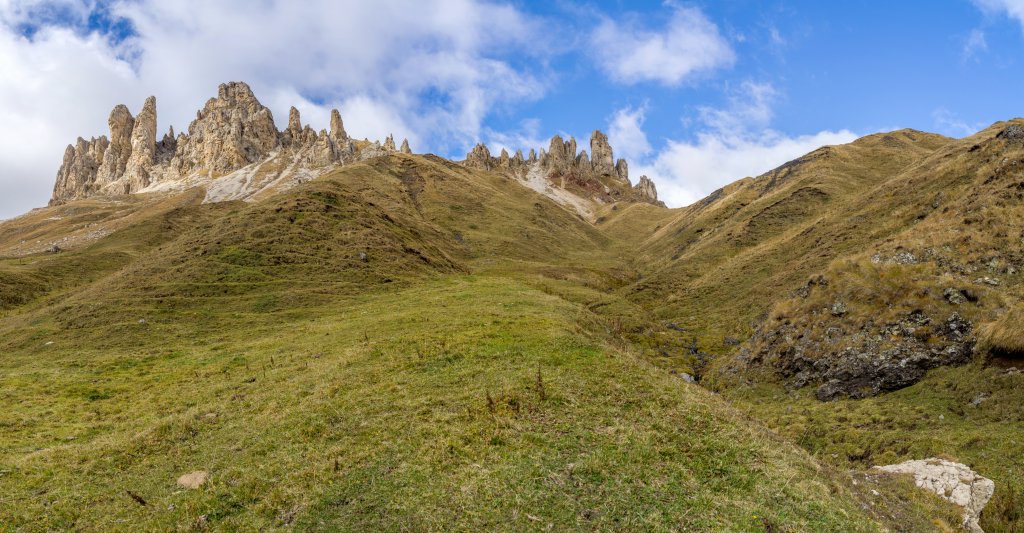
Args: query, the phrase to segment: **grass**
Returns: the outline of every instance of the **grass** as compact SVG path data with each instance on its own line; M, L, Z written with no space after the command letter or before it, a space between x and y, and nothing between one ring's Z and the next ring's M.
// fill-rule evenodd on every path
M0 499L0 524L29 530L233 529L287 528L364 530L423 529L715 529L874 530L843 487L795 448L760 429L710 393L663 373L634 355L609 348L577 326L586 309L503 277L440 277L407 289L371 291L326 306L269 313L214 312L187 342L176 334L188 315L148 316L145 323L88 326L79 330L60 330L50 321L5 324L0 386L7 409L0 420L5 433L0 463L5 489ZM211 472L210 482L197 491L175 487L177 476L197 469ZM93 338L111 339L100 348L90 348Z
M986 532L1018 531L1024 511L1024 471L1018 459L1024 450L1024 374L1006 372L1003 368L986 367L979 364L956 368L942 368L931 371L924 380L908 388L873 398L818 403L809 392L788 391L777 385L766 384L730 389L725 395L752 417L764 421L784 438L799 445L819 459L842 469L864 470L874 465L892 464L912 459L943 457L963 463L996 482L996 493L982 515L981 525Z
M710 354L726 355L764 319L809 320L838 295L850 301L849 328L865 317L923 306L943 307L942 288L977 272L936 272L933 265L877 266L861 251L950 246L966 270L991 261L990 249L1012 250L1021 235L999 228L997 220L1020 222L1010 197L977 194L975 177L1004 189L1016 171L994 169L992 146L983 166L959 156L970 142L899 131L826 150L757 179L743 179L707 201L680 211L622 204L603 206L594 225L497 173L472 171L436 157L397 155L355 164L256 203L198 204L196 196L75 203L0 225L0 296L5 304L0 329L0 465L0 530L310 529L315 530L639 530L852 531L941 529L956 520L950 506L898 479L867 479L861 471L873 463L938 453L968 462L997 481L997 494L983 522L994 530L1013 530L1024 500L1016 483L1020 417L1017 379L982 365L935 371L920 385L869 401L822 404L743 374L722 396L683 382L673 373L701 374ZM999 288L978 288L983 302L962 305L971 320L994 321L1020 301L1018 278L1004 275ZM54 255L27 253L20 242L87 230L102 223L110 235ZM810 275L824 272L837 281L805 301L789 297ZM179 474L208 470L210 482L193 492L175 486ZM940 191L964 193L963 203L929 208ZM1016 315L1006 313L992 339L1012 336Z

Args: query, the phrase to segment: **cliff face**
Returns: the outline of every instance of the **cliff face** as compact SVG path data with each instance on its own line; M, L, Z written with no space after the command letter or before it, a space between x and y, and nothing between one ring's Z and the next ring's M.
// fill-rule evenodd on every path
M155 97L148 97L136 118L124 104L114 107L107 122L111 135L88 140L80 139L67 147L56 181L50 206L94 195L128 194L177 184L203 185L218 177L279 156L285 169L277 175L310 176L320 170L375 155L382 155L397 151L392 136L386 143L367 143L363 150L346 134L339 111L332 109L330 131L316 131L302 124L299 111L292 107L288 126L283 132L277 130L270 110L261 104L247 84L239 81L219 85L217 96L210 99L189 126L187 132L175 136L173 128L157 141L157 110ZM406 141L401 150L405 153L412 153Z
M50 206L95 195L112 195L206 186L208 202L252 197L269 187L279 190L315 177L336 166L395 153L412 154L408 139L398 144L392 134L382 141L356 141L347 134L339 110L331 110L329 130L316 131L303 123L299 109L291 107L286 129L278 131L271 111L260 103L247 83L233 82L220 85L216 97L209 99L185 131L176 136L172 128L158 141L157 103L155 97L148 97L136 117L124 104L114 107L108 121L110 135L77 142L68 146L58 173ZM616 160L606 135L596 130L589 141L590 152L578 150L576 140L553 136L546 151L530 149L527 157L521 149L512 154L503 149L496 158L483 143L476 146L463 163L467 168L504 173L518 178L522 185L533 188L589 216L597 205L620 201L645 202L661 206L654 183L642 176L635 188L629 179L626 160Z
M614 160L613 151L605 134L600 131L594 131L590 140L590 154L585 150L578 152L576 139L571 138L567 141L557 134L552 138L547 149L541 149L539 155L533 148L525 158L521 149L512 157L504 148L498 157L493 157L486 145L479 144L467 155L463 164L471 168L503 172L527 181L541 177L545 187L552 187L572 194L582 199L602 203L621 201L643 202L664 206L658 199L655 185L648 177L642 176L635 188L629 180L627 163L624 159Z

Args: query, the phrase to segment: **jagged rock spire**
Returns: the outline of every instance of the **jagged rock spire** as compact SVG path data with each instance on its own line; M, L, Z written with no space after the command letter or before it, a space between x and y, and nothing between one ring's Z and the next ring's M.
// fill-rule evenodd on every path
M465 164L470 167L488 170L492 167L491 155L486 145L478 143L467 156Z
M157 121L156 100L154 96L150 96L145 102L142 109L136 118L131 137L130 155L126 165L124 176L127 182L125 186L125 194L136 191L150 185L149 172L156 159L156 143Z
M108 119L108 125L110 132L110 144L108 148L102 155L102 162L92 179L101 187L118 180L124 173L131 154L132 142L131 138L135 123L135 120L127 106L120 104L113 108Z
M402 154L412 154L412 152L409 144L408 139L403 139L400 150Z
M592 133L590 141L592 166L595 173L602 175L614 175L615 171L613 155L612 149L608 141L608 137L598 129Z
M384 150L388 152L392 152L396 151L396 145L394 139L393 134L387 137L383 145Z
M330 135L338 140L348 139L340 113L337 109L332 109L330 117Z
M637 184L634 188L638 196L651 203L658 203L657 191L654 182L645 175L642 175L639 179Z
M287 130L292 132L296 137L302 130L301 116L299 111L296 107L292 106L289 111L289 117Z

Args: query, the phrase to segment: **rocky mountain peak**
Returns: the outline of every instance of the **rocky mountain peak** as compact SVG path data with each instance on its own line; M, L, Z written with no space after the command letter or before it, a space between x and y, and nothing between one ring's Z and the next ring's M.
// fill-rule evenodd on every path
M605 133L595 129L590 140L590 152L584 150L577 152L577 141L571 136L567 141L557 134L552 137L546 151L531 149L528 157L524 159L522 150L517 150L515 157L510 157L507 150L503 149L498 157L492 157L487 147L478 143L467 156L464 164L470 167L488 170L499 169L506 171L523 180L528 180L528 175L539 174L551 184L563 189L571 189L577 194L597 200L601 203L621 200L638 201L661 205L665 205L658 200L654 182L645 176L634 188L628 178L628 163L623 159L615 160L613 150Z

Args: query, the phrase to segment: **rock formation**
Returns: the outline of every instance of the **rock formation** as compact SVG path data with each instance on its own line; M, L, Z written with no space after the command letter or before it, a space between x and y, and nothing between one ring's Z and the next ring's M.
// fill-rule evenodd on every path
M124 173L131 154L132 134L135 122L134 118L126 106L117 104L112 111L108 120L111 143L103 155L102 163L94 177L95 184L101 188L109 185L120 179Z
M109 142L106 137L94 138L88 142L80 137L74 145L68 145L65 151L62 164L58 172L53 194L51 205L69 199L87 196L94 191L96 176L106 151L109 147Z
M56 181L50 205L98 194L114 195L206 185L209 201L246 197L248 189L274 183L277 188L311 179L336 165L399 153L412 154L407 138L397 148L393 134L382 142L356 141L347 134L339 110L331 109L329 130L316 131L304 124L298 108L290 107L286 129L278 131L270 110L261 104L246 83L234 82L219 85L217 96L208 100L184 133L176 135L172 127L158 140L156 98L148 97L136 117L123 104L115 107L108 118L109 137L82 139L67 147ZM524 151L504 149L494 158L485 144L477 144L463 163L467 167L504 173L530 183L543 192L550 185L598 203L635 200L660 205L654 184L644 176L635 188L629 183L627 162L615 159L606 134L596 130L591 136L589 150L578 151L576 139L554 135L546 149Z
M465 163L466 166L486 170L491 169L493 164L490 153L486 145L482 144L477 144L467 156Z
M330 132L332 137L339 142L348 139L340 113L337 109L332 109L330 119Z
M522 150L517 150L516 154L510 157L507 150L503 149L498 157L492 157L487 147L478 143L468 155L463 163L467 167L487 170L499 170L525 180L529 174L539 173L551 184L562 189L569 189L575 194L605 203L617 201L638 201L664 206L658 199L655 184L645 175L634 188L629 181L627 161L620 159L616 161L606 134L594 130L590 140L590 153L585 150L578 152L576 140L571 137L567 141L557 134L551 140L547 150L530 149L528 157L524 157Z
M994 482L976 473L966 465L936 458L921 460L915 460L893 465L874 467L878 470L890 473L913 475L916 486L935 493L946 500L964 508L964 518L962 526L973 533L984 533L979 524L980 514L994 493L995 487Z
M63 162L57 174L51 205L97 194L128 194L168 182L198 184L280 155L290 173L309 177L330 166L383 155L396 151L393 135L382 145L374 142L361 151L346 132L339 112L335 108L331 113L329 130L316 131L303 123L298 109L291 107L287 128L277 131L271 112L259 102L245 83L231 82L219 86L217 96L210 99L189 126L187 132L176 136L173 127L158 141L156 98L149 97L135 118L124 104L116 106L107 120L111 136L78 141L66 148ZM401 151L412 153L405 141Z
M179 139L176 153L170 164L177 174L184 175L201 170L217 172L231 171L263 159L280 146L279 134L275 126L271 112L258 101L247 84L238 81L220 85L217 98L211 98L189 126L187 137Z
M151 95L145 102L142 110L136 118L130 141L130 153L125 167L124 176L126 183L125 192L137 191L149 185L150 179L149 172L156 160L156 137L157 127L156 98Z
M642 175L634 188L638 196L652 203L657 203L657 193L655 185L646 175Z
M613 152L606 135L599 131L594 131L590 139L590 143L592 158L591 157L593 171L598 174L611 175L616 173L613 157Z

